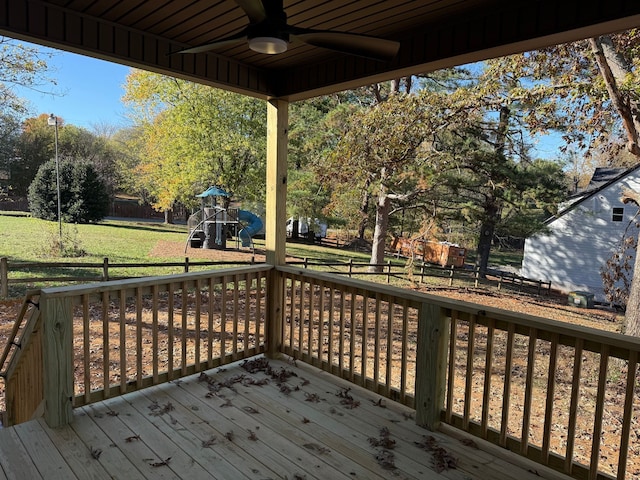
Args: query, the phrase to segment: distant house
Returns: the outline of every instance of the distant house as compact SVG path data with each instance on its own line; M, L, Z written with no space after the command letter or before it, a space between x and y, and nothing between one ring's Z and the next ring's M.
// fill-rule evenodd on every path
M634 204L622 204L621 198L623 189L640 190L640 165L627 169L603 168L596 169L590 182L586 189L573 195L557 214L546 221L548 233L536 235L526 240L521 275L530 278L552 282L552 288L567 292L572 291L586 291L595 295L595 299L601 301L605 300L600 270L617 247L638 209ZM633 227L633 235L637 235L637 230Z

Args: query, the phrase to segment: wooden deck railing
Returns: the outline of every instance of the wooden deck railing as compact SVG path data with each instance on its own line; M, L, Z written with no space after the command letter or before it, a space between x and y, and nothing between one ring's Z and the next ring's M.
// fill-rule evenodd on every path
M67 421L72 405L81 405L264 352L284 353L416 409L416 422L432 429L446 423L579 479L624 479L640 470L640 451L633 443L640 420L637 380L640 343L638 339L367 282L294 267L257 266L233 269L42 290L40 308L44 377L45 417L52 426ZM616 452L615 458L602 456L606 445Z
M627 478L629 461L633 464L635 474L640 468L640 451L630 443L636 437L640 416L637 381L640 339L480 306L300 269L282 267L287 300L284 311L283 349L285 353L349 380L377 393L415 408L418 423L434 427L439 420L577 478L584 479ZM606 445L617 454L616 458L604 458L601 447Z
M258 266L160 277L107 282L98 284L43 289L40 299L44 383L45 417L50 425L60 425L69 422L72 407L86 404L148 386L164 382L240 359L253 356L264 351L266 303L266 273L270 267ZM20 392L26 399L30 392Z

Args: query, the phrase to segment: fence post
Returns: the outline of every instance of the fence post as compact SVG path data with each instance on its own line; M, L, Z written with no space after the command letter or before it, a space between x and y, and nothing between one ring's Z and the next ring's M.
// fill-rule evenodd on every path
M108 257L104 257L103 262L103 272L102 279L103 281L107 281L109 280L108 265Z
M186 257L185 258L184 272L187 273L189 272L189 259L190 258Z
M449 284L450 288L453 284L454 274L455 269L454 265L451 265L450 269L449 280Z
M63 297L50 298L44 291L40 298L40 311L42 316L43 330L42 344L43 354L43 381L45 406L44 417L48 425L54 428L69 424L73 419L72 406L74 391L74 380L73 319L73 311L71 299Z
M349 274L350 279L352 275L353 262L353 259L351 258L350 257L349 264L349 270L348 272Z
M440 416L444 404L445 382L447 366L447 349L448 331L450 321L442 308L432 304L422 303L420 310L417 337L415 396L416 423L432 431L437 429L440 422Z
M497 290L501 290L502 283L503 281L504 275L501 271L498 283Z
M306 256L304 259L304 268L307 269L308 267L308 259Z
M387 262L388 271L387 274L387 282L389 285L390 281L391 271L392 265L391 267L391 262L389 259Z
M476 288L478 287L480 270L479 266L476 266L475 269L475 278L474 287Z
M0 295L3 299L8 297L8 261L6 257L2 257L0 260Z

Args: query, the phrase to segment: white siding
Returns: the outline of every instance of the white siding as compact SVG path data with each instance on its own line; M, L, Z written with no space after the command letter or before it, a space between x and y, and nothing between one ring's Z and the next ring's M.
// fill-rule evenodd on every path
M577 290L586 291L595 294L597 300L605 301L600 271L611 254L619 244L627 227L637 211L637 206L630 204L624 205L620 200L623 188L640 189L640 173L635 171L622 179L581 202L578 206L548 224L549 233L537 235L526 240L521 275L529 278L552 282L552 288L568 292ZM613 208L624 208L624 216L621 222L612 222ZM638 230L633 226L630 230L635 237Z

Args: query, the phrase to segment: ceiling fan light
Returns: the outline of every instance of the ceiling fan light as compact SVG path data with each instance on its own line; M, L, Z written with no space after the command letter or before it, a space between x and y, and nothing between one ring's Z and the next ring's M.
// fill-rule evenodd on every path
M287 49L288 45L286 41L280 38L263 36L264 37L256 37L249 39L249 45L250 49L256 52L266 54L279 54L285 52Z

